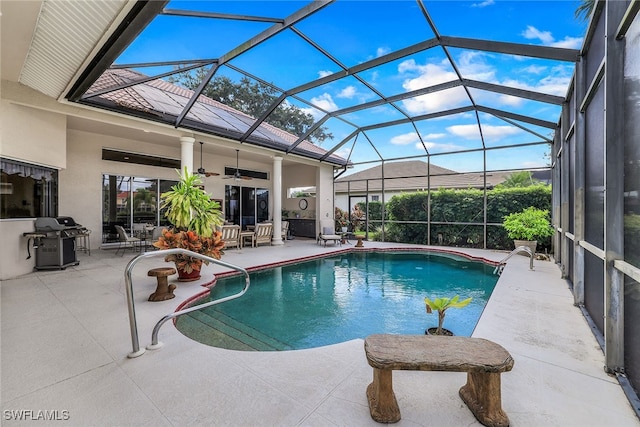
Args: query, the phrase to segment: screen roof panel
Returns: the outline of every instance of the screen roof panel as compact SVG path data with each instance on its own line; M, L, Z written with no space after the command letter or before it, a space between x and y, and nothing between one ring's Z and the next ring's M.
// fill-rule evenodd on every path
M397 158L419 154L413 150L416 139L430 155L532 143L551 140L558 123L560 111L578 55L584 24L573 21L573 6L564 1L546 3L522 1L476 2L339 0L307 2L255 1L171 1L117 56L107 51L117 46L104 46L109 57L117 57L112 68L86 74L93 81L79 82L74 87L89 87L95 96L86 97L71 91L70 100L202 131L339 164ZM268 94L258 108L249 110L225 97L200 91L210 86L166 76L179 67L201 68L200 79L228 78L235 84L248 81L250 90L259 87ZM295 108L308 116L297 131L278 129L274 117L285 108ZM319 127L332 137L320 142L311 138Z

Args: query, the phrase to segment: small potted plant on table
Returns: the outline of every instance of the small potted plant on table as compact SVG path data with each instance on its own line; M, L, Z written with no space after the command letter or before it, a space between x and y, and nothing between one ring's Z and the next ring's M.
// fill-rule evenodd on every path
M504 217L503 225L508 234L509 238L514 239L514 244L516 248L520 246L525 246L530 248L533 254L535 254L538 240L543 238L552 236L554 231L550 224L548 217L549 211L532 207L528 207L520 212L512 213Z
M216 226L222 225L223 219L219 203L211 199L202 187L200 177L185 170L180 175L180 181L161 196L163 203L161 208L166 208L165 217L174 227L162 230L162 234L153 246L160 249L182 248L217 259L221 257L224 244L221 238L221 232L216 230ZM197 280L200 276L202 264L207 262L200 259L180 254L173 254L165 257L165 261L174 262L178 271L180 281Z
M443 297L431 300L427 297L425 297L426 312L430 315L434 310L438 312L438 326L436 327L428 328L424 333L428 335L441 335L452 336L455 334L447 329L443 328L443 324L446 310L453 307L460 308L467 306L471 302L472 298L470 297L459 302L459 296L457 295L452 298Z

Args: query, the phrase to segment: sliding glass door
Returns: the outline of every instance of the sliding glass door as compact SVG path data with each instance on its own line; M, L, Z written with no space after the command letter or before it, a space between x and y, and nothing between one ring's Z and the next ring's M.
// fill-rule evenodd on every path
M269 212L269 191L265 189L249 187L233 186L227 185L225 188L225 200L224 204L225 216L225 220L230 223L236 224L240 224L243 230L246 230L248 226L254 226L256 223L266 221L270 219Z
M160 194L169 190L177 181L127 176L103 175L103 199L102 220L103 224L102 243L118 242L118 236L114 226L119 225L132 234L137 224L150 224L154 226L165 226L169 225L160 208Z

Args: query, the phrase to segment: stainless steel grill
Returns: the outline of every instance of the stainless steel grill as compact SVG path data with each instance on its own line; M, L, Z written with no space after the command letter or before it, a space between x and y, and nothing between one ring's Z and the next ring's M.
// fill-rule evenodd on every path
M78 224L70 217L42 217L35 220L35 231L30 233L24 233L24 236L33 239L33 245L36 255L35 270L52 269L64 269L69 266L74 265L79 265L76 253L76 236L86 231L82 225Z

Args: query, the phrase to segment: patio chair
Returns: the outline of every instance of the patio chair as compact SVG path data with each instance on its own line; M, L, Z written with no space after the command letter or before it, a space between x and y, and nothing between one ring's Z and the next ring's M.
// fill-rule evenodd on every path
M256 225L254 235L253 243L256 247L262 243L267 243L272 244L273 227L273 223L260 223Z
M233 247L240 248L240 235L241 227L238 225L223 225L221 228L222 235L221 238L223 240L225 249Z
M289 222L287 221L283 221L282 224L282 240L285 241L287 240L289 228Z
M141 239L135 237L129 236L122 226L118 225L114 225L118 235L119 242L119 246L116 252L116 256L122 248L122 252L121 256L123 256L126 249L128 247L132 248L134 251L136 247L140 247L141 243Z
M336 232L330 227L323 227L322 232L318 236L317 243L324 242L325 248L328 241L333 241L334 244L342 244L342 236L334 233Z

